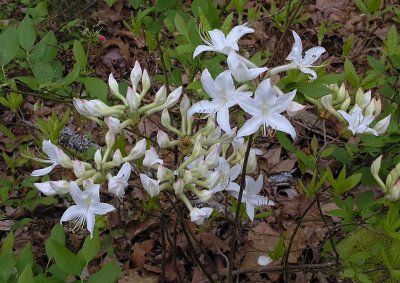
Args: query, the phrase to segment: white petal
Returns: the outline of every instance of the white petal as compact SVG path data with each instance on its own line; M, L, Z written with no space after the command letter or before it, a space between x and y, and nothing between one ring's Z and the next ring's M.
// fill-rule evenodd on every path
M34 183L34 186L41 192L47 196L53 196L57 194L57 193L51 186L49 181L42 183Z
M270 119L268 119L269 125L273 128L287 133L290 134L293 140L296 138L296 132L294 128L290 122L285 117L280 114L274 114L272 118Z
M254 31L254 29L250 28L245 25L238 25L240 26L235 26L229 33L226 38L226 41L230 44L232 48L233 43L237 43L237 42L240 38L246 34L255 32Z
M254 115L252 116L260 115L262 112L261 108L253 98L245 96L240 96L242 97L237 97L237 100L240 107L249 114Z
M302 67L301 66L300 71L306 74L310 74L312 77L309 79L314 80L317 78L317 75L315 71L309 68L305 67Z
M79 187L76 182L72 181L70 183L70 193L74 201L77 205L86 206L87 206L87 204L86 199L84 194Z
M60 220L60 223L65 221L69 221L77 218L80 217L86 213L86 209L84 207L76 205L72 205L74 206L69 207L63 214Z
M126 182L128 181L131 174L132 168L129 162L125 162L122 166L117 175L120 178Z
M232 130L230 126L229 115L229 111L228 107L224 107L220 108L217 114L217 121L222 130L227 133L230 133Z
M195 113L205 113L210 114L214 112L216 110L215 103L213 103L207 100L203 100L194 104L190 107L188 111L188 115L192 116Z
M305 108L305 105L303 105L299 103L292 101L286 111L289 117L294 117L297 113Z
M99 202L91 206L90 212L91 211L92 213L90 214L94 214L103 215L114 210L115 208L115 207L107 203L103 203Z
M271 258L267 256L260 256L258 260L258 264L262 266L266 266L270 264L273 261L272 258Z
M299 62L302 58L303 47L302 44L301 39L297 33L293 30L292 29L292 33L295 40L295 42L293 46L291 51L287 57L286 60L294 60L295 62Z
M34 170L31 174L31 176L42 176L47 174L51 172L56 165L57 164L54 164L52 165L42 169Z
M50 140L44 140L42 144L42 148L45 153L46 153L50 160L55 161L57 160L59 148L56 145L52 144Z
M202 73L201 78L201 82L204 90L210 97L215 98L218 91L216 87L215 81L212 78L210 73L209 73L208 69L205 69Z
M254 219L254 213L255 215L254 209L255 209L253 205L251 203L247 202L246 203L246 212L251 221L255 220Z
M248 136L258 131L260 127L263 123L263 119L261 117L255 116L257 117L253 117L247 121L245 123L239 131L238 130L237 136L240 137Z
M193 59L199 55L201 53L205 51L216 51L215 48L212 47L207 45L200 45L198 46L197 46L193 54Z
M305 52L305 55L303 61L300 63L305 66L310 66L321 57L322 54L326 51L325 48L318 46L319 47L315 47L311 48Z
M87 229L91 235L91 239L93 236L93 232L95 224L95 214L91 213L86 213L86 217L85 215L86 221L86 225Z

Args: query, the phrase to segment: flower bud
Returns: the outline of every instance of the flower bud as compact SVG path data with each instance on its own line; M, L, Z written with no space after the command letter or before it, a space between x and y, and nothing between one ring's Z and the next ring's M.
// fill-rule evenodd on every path
M348 107L349 107L351 102L351 98L349 97L346 99L345 100L340 107L340 110L345 111L347 111Z
M142 77L142 70L138 61L136 61L133 69L131 70L130 77L132 88L134 91L135 92L136 92L137 86Z
M375 105L375 111L374 116L377 117L379 116L382 110L381 99L377 97L374 97L373 102Z
M120 150L118 149L117 149L114 154L113 156L113 160L112 161L115 166L120 166L123 162L123 158Z
M215 131L216 125L215 120L215 116L211 115L210 115L207 121L207 122L206 126L202 129L203 134L206 136L210 134Z
M375 102L374 104L373 99L367 106L364 111L364 116L369 116L374 115L375 109Z
M212 146L210 149L211 152L207 155L205 159L205 163L207 164L209 170L213 169L217 167L218 167L219 161L219 156L221 148L220 144L219 144Z
M164 104L163 103L163 108L168 108L176 104L180 97L182 92L182 86L179 87L169 94Z
M165 148L169 147L170 141L168 136L164 131L160 130L158 130L157 135L157 142L160 147L161 148Z
M64 180L59 180L61 181L49 181L42 183L34 183L34 186L41 192L47 196L53 196L59 194L67 194L69 191L69 182Z
M170 179L172 178L173 180L173 176L172 171L161 164L158 166L157 173L157 179L161 181L165 181Z
M110 134L115 135L115 134L119 134L121 131L121 124L119 119L111 117L105 117L104 120L109 130Z
M387 130L390 123L391 118L391 114L386 117L378 122L377 123L373 129L380 135L385 134Z
M158 164L163 164L163 160L161 160L153 147L149 148L151 149L145 151L145 156L143 162L143 166L144 166L156 169L158 166Z
M117 82L113 76L112 72L109 76L108 82L110 90L113 95L118 97L120 95L119 91L119 87Z
M136 160L140 158L144 155L146 148L146 141L147 140L143 139L139 141L138 141L134 147L131 150L128 156L123 159L123 162Z
M128 87L126 98L131 112L135 112L138 108L140 104L139 101L139 100L134 90L130 87Z
M144 174L140 174L140 179L143 186L147 193L152 197L159 195L161 189L159 183L160 182L159 180L155 180L151 178Z
M183 119L187 116L187 113L190 107L190 101L187 96L186 94L185 94L182 99L180 103L180 113Z
M150 78L146 69L143 71L142 82L142 93L146 93L149 90L150 86L151 83Z
M85 167L84 163L78 160L75 160L74 162L73 169L74 173L77 178L80 178L85 172Z
M200 190L194 190L195 195L201 200L199 201L206 202L212 197L214 193L211 191L207 190L203 190L199 191Z
M192 172L189 170L185 170L183 174L183 180L185 184L189 184L193 183L193 179Z
M101 167L101 163L102 159L101 161L102 158L100 149L97 149L94 155L94 159L96 166L97 169L100 169Z
M212 208L208 207L204 207L200 209L198 208L193 208L190 213L190 217L192 222L194 222L198 225L199 225L203 224L204 220L210 216L213 210Z
M219 169L218 171L214 171L214 172L210 174L204 182L204 186L209 189L211 189L215 187L219 181L221 175Z
M164 127L169 128L171 125L171 121L168 110L165 108L162 113L161 118L161 123Z
M166 87L163 85L157 92L154 99L154 105L157 106L161 105L162 104L166 101L167 97L167 94Z
M107 148L111 148L115 143L115 135L110 131L108 131L105 136L105 143L106 141Z
M382 190L386 193L387 189L385 184L383 182L379 176L380 166L381 168L382 155L381 155L372 163L371 168L371 173L376 182L378 183Z
M184 188L185 184L185 182L180 178L174 183L173 188L174 190L176 195L183 193Z

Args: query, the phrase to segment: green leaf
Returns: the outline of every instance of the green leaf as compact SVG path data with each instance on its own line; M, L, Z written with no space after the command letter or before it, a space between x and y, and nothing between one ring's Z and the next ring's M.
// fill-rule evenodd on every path
M26 10L27 14L31 15L33 19L36 19L42 17L46 17L48 14L47 6L47 2L46 0L37 4L36 7L32 8L26 8Z
M207 14L208 10L208 4L206 0L193 0L191 7L191 10L194 16L197 17L199 16L199 9L200 9L205 13Z
M17 29L14 27L9 27L3 31L0 36L0 65L4 66L8 64L16 55L19 49L19 45Z
M31 282L35 281L33 279L32 267L31 265L27 265L22 273L19 277L17 283L24 283Z
M86 90L91 97L100 99L102 101L106 103L107 102L108 86L105 82L98 78L92 77L86 77L82 79L85 86Z
M290 152L294 152L295 150L293 143L290 140L285 133L281 132L282 131L277 131L276 134L276 136L281 146L283 146L286 150Z
M28 243L23 249L18 256L16 264L17 269L19 274L21 274L24 270L25 267L29 265L29 266L33 266L33 256L30 243ZM27 281L25 282L29 282L31 281Z
M64 82L65 85L69 85L75 81L78 77L79 76L81 67L79 63L75 63L73 68L69 74L65 77Z
M157 0L156 7L156 8L158 11L162 11L170 8L176 5L177 0Z
M99 283L97 282L106 283L115 283L118 278L121 271L121 267L120 269L115 263L111 262L105 264L100 270L91 276L87 282L90 283Z
M1 249L1 254L3 254L9 251L11 251L13 250L14 242L14 237L13 232L9 232L6 237L3 241L3 243Z
M233 17L233 13L230 13L225 19L221 27L222 32L225 34L227 34L232 28Z
M87 65L87 59L86 54L82 45L78 40L74 40L73 47L73 52L75 59L80 65L82 69L85 69Z
M90 238L90 236L87 236L84 242L82 249L78 252L78 256L81 258L86 261L86 265L93 259L94 259L99 252L100 250L100 242L99 233L96 229L93 234L93 238Z
M32 21L29 17L30 16L24 16L26 17L22 20L17 29L18 35L19 43L22 48L27 51L34 45L36 38L36 33L35 28Z
M381 8L382 2L382 0L369 0L367 8L369 13L373 13L377 11Z
M34 46L42 45L44 46L44 53L42 57L42 60L49 62L53 60L57 57L58 51L57 45L58 43L53 31L50 31L46 33L46 35Z
M49 238L46 243L46 248L50 250L53 257L56 262L57 266L64 272L74 275L79 276L85 266L85 262L81 258L74 254L67 248L63 245L59 243L56 240Z
M382 73L384 73L386 70L385 64L382 62L378 60L371 56L368 56L368 62L371 67L376 70Z
M109 5L107 6L112 7L113 5L116 1L117 0L105 0L105 2Z
M188 37L188 29L186 21L184 21L183 17L179 14L177 13L174 20L176 28L180 34L185 36Z
M40 84L41 83L45 83L52 82L55 74L53 69L50 63L39 61L38 61L32 66L32 70L33 74Z
M385 43L385 45L387 49L389 55L398 53L399 41L397 30L395 26L393 24L389 29Z
M7 250L1 253L0 256L0 267L1 265L0 272L0 279L4 281L4 282L8 282L7 281L13 273L15 264L13 251L12 250Z
M16 79L28 86L31 90L39 90L38 84L39 84L38 80L35 78L33 77L24 76L20 77L16 77L15 79Z
M346 73L346 78L350 84L353 88L358 88L360 83L360 79L355 70L354 66L350 60L346 59L344 65L345 75Z
M327 88L325 84L315 81L313 82L302 82L291 84L290 85L291 88L296 89L301 93L305 95L306 96L313 98L319 98L326 95L330 94L332 91L328 88Z

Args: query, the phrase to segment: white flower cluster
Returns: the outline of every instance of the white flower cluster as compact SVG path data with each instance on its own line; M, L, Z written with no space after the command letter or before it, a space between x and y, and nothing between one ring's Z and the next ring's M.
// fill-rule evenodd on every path
M293 139L297 136L295 129L282 112L292 116L305 107L293 101L297 90L285 94L267 78L256 85L255 78L269 69L265 67L259 68L239 54L238 40L244 35L255 31L245 25L234 27L226 37L221 31L216 29L209 32L209 38L204 38L206 45L199 45L194 52L194 57L205 51L213 51L222 53L228 56L227 61L229 69L213 78L207 68L202 72L201 81L204 91L210 96L211 100L202 100L192 105L188 97L182 94L182 87L177 88L168 95L165 85L159 89L149 103L142 103L151 83L148 73L136 62L130 76L131 85L128 89L126 95L121 94L117 82L111 73L108 82L111 94L122 102L117 105L109 106L99 100L74 99L73 104L78 112L108 129L105 138L105 148L96 150L93 164L78 160L71 160L62 150L47 140L43 141L43 150L49 159L35 159L51 166L31 172L33 176L43 176L59 165L74 172L75 180L60 180L34 184L45 195L70 194L76 205L67 208L60 221L77 220L74 229L80 228L86 221L87 228L92 235L94 227L96 214L105 214L114 209L112 205L100 202L99 194L101 185L108 182L108 192L122 200L130 178L132 169L130 162L140 163L138 169L147 167L139 176L144 189L152 197L158 196L162 190L171 190L186 206L190 212L191 221L201 225L211 214L213 209L206 204L214 194L223 191L228 191L233 197L238 198L240 189L237 180L243 169L247 144L243 137L256 133L261 128L264 134L277 130L289 133ZM124 132L125 128L137 126L140 121L148 116L162 111L161 121L164 131L160 129L157 134L158 152L152 144L148 150L145 139L138 140L130 152L125 156L118 150L113 150L117 136ZM325 50L322 46L312 48L302 55L303 50L300 38L294 31L295 43L287 59L291 62L287 65L275 67L267 72L270 75L296 68L315 79L317 75L311 68ZM260 194L264 178L260 175L256 180L246 175L242 199L246 206L247 215L253 221L256 206L274 205L272 201ZM251 116L238 131L236 127L231 128L230 109L237 105ZM176 164L172 166L163 159L163 152L176 147L180 150ZM253 173L257 167L256 155L261 153L256 149L251 148L246 169L247 174ZM194 127L194 113L205 113L208 119L204 127ZM172 124L168 109L179 103L180 120ZM193 207L190 199L194 196L204 203L204 207ZM111 174L115 168L120 168L116 175Z

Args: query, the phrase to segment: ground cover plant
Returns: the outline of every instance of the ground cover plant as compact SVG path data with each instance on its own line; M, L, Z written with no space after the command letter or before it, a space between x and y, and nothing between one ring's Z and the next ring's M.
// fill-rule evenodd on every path
M53 2L52 1L4 1L0 14L0 105L0 148L2 152L0 183L0 282L336 282L340 279L352 282L398 282L400 277L399 199L400 195L399 113L400 44L399 40L400 4L390 0L318 1L182 1L158 0Z

